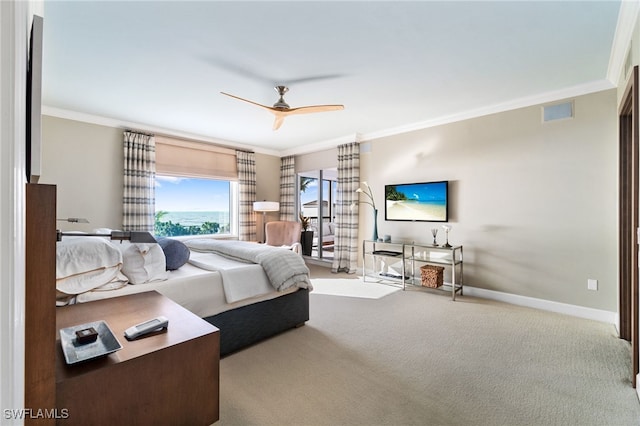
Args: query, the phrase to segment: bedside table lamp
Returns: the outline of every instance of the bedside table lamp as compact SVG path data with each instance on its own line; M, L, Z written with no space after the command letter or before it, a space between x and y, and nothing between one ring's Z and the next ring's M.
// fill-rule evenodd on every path
M253 210L256 212L262 212L263 216L263 237L262 242L264 243L265 239L266 219L266 212L275 212L279 211L279 202L274 202L264 200L266 201L257 201L253 203Z

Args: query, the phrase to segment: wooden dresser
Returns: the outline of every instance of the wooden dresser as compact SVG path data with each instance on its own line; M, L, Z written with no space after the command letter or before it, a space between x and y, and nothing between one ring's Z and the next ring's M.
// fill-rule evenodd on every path
M56 189L55 185L27 184L25 189L26 201L26 210L25 229L26 233L25 250L25 399L25 407L36 413L40 410L52 410L55 405L55 369L54 364L55 342L55 314L56 245ZM54 425L54 418L25 416L24 421L25 425Z
M154 291L57 308L56 330L95 321L104 320L122 345L122 349L109 355L67 366L58 335L56 343L56 408L67 418L58 418L57 423L64 425L123 425L170 424L209 425L219 420L219 330L164 296ZM166 331L128 342L123 331L134 325L160 315L167 317L170 325Z

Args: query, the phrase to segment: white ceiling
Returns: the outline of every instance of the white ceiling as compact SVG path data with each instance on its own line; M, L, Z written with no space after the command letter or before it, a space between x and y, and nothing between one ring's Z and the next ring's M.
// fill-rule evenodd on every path
M49 1L45 1L43 95L45 111L65 117L80 113L135 125L141 128L233 142L258 149L293 153L315 146L353 140L359 134L364 140L459 118L555 98L613 87L607 76L621 2L613 1L384 2L374 1L275 2L163 1L120 2L112 1ZM345 110L288 117L279 131L272 131L273 116L261 108L221 95L221 90L268 106L276 102L275 84L289 85L290 92L284 97L292 107L320 104L345 104Z

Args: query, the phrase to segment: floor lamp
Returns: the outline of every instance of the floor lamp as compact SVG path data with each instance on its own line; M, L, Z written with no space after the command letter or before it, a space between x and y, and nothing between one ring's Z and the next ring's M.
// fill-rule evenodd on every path
M253 203L253 210L256 212L263 212L263 243L266 242L266 212L275 212L279 211L279 202L263 201L257 201Z

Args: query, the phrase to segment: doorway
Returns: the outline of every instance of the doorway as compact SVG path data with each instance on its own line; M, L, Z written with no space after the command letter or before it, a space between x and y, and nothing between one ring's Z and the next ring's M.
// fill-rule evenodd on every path
M335 218L337 190L337 169L333 168L298 173L298 209L300 214L310 219L310 229L314 231L311 257L317 259L328 261L332 261L334 256Z
M630 342L632 349L632 386L637 387L636 379L639 371L638 312L638 249L639 218L638 214L639 168L639 144L638 95L638 66L633 69L626 88L619 113L619 295L620 337Z

